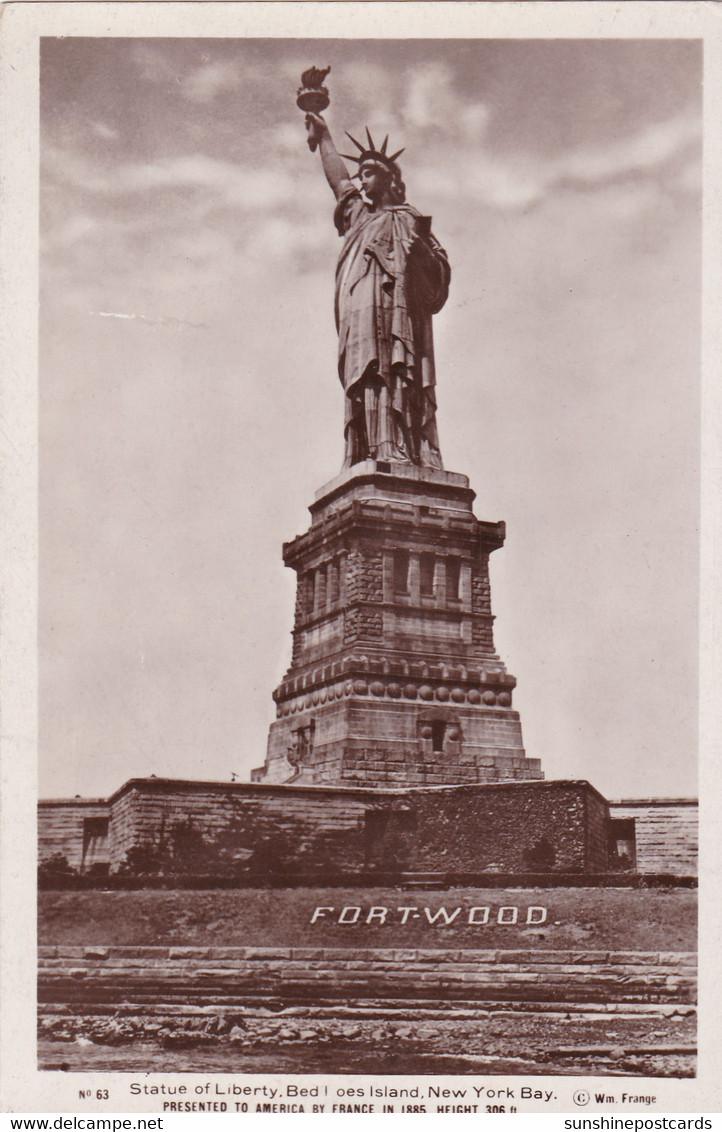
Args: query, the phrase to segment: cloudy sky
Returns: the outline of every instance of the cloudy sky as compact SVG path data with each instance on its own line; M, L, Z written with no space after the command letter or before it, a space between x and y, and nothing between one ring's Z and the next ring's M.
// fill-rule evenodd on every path
M329 122L338 139L369 127L399 149L410 201L428 215L452 262L452 295L435 322L441 445L446 467L471 477L479 518L507 520L507 546L491 559L497 648L520 683L516 694L528 754L541 759L548 777L587 778L610 797L692 794L696 789L701 46L693 40L330 40L44 39L41 54L41 291L40 704L42 796L107 794L133 774L227 779L263 762L274 688L289 662L295 577L281 563L281 544L306 528L313 492L341 469L343 412L332 310L336 237L330 192L309 149L294 94L303 68L331 64Z

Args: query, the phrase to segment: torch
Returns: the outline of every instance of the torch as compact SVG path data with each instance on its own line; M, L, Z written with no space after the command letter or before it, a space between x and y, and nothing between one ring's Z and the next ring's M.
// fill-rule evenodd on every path
M299 109L306 113L320 114L328 107L330 100L328 89L322 84L330 70L330 66L323 69L312 67L302 73L301 80L301 86L298 90L296 102ZM315 151L317 142L310 136L308 142L311 152Z

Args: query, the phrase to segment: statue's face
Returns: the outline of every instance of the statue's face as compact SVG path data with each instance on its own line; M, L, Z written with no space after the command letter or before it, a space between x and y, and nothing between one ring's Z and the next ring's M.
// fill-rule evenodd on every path
M362 189L367 199L373 203L377 203L381 200L389 182L389 176L387 172L375 164L369 163L362 166L359 172L359 176Z

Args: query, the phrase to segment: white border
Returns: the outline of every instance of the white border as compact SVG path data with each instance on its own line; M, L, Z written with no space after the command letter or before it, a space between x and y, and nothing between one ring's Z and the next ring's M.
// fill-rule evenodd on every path
M436 38L703 38L705 42L705 177L702 610L701 668L702 874L700 1065L696 1081L648 1081L662 1101L655 1111L719 1112L721 1062L715 1048L722 1005L716 968L722 919L717 902L721 869L716 823L719 779L714 759L722 726L719 692L722 627L717 583L720 555L720 390L716 372L720 356L719 301L721 290L719 123L722 119L722 6L712 0L627 0L623 3L555 0L461 3L404 2L342 3L8 3L2 8L0 95L4 176L0 184L4 214L0 252L3 294L2 343L9 361L5 364L1 411L7 471L2 499L3 542L0 639L2 746L2 831L3 881L0 911L3 930L1 984L3 1024L1 1053L4 1070L2 1109L24 1112L74 1111L78 1074L37 1073L35 1066L34 912L37 695L36 651L37 591L37 272L38 36L210 36ZM609 1078L599 1078L597 1087L609 1089ZM634 1087L644 1092L645 1082L634 1078ZM572 1107L560 1100L560 1112Z

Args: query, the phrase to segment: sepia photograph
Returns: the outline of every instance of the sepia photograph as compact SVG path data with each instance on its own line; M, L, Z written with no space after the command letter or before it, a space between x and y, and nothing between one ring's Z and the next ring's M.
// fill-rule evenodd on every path
M472 1113L651 1107L668 1083L696 1081L702 407L704 40L699 34L488 34L423 23L433 5L412 5L423 25L407 35L367 25L314 36L312 18L289 30L210 32L125 27L38 37L37 726L37 1069L48 1081L91 1072L124 1082L109 1108L172 1112ZM211 1096L181 1083L198 1074L227 1082ZM608 1078L597 1093L574 1090L580 1079Z

